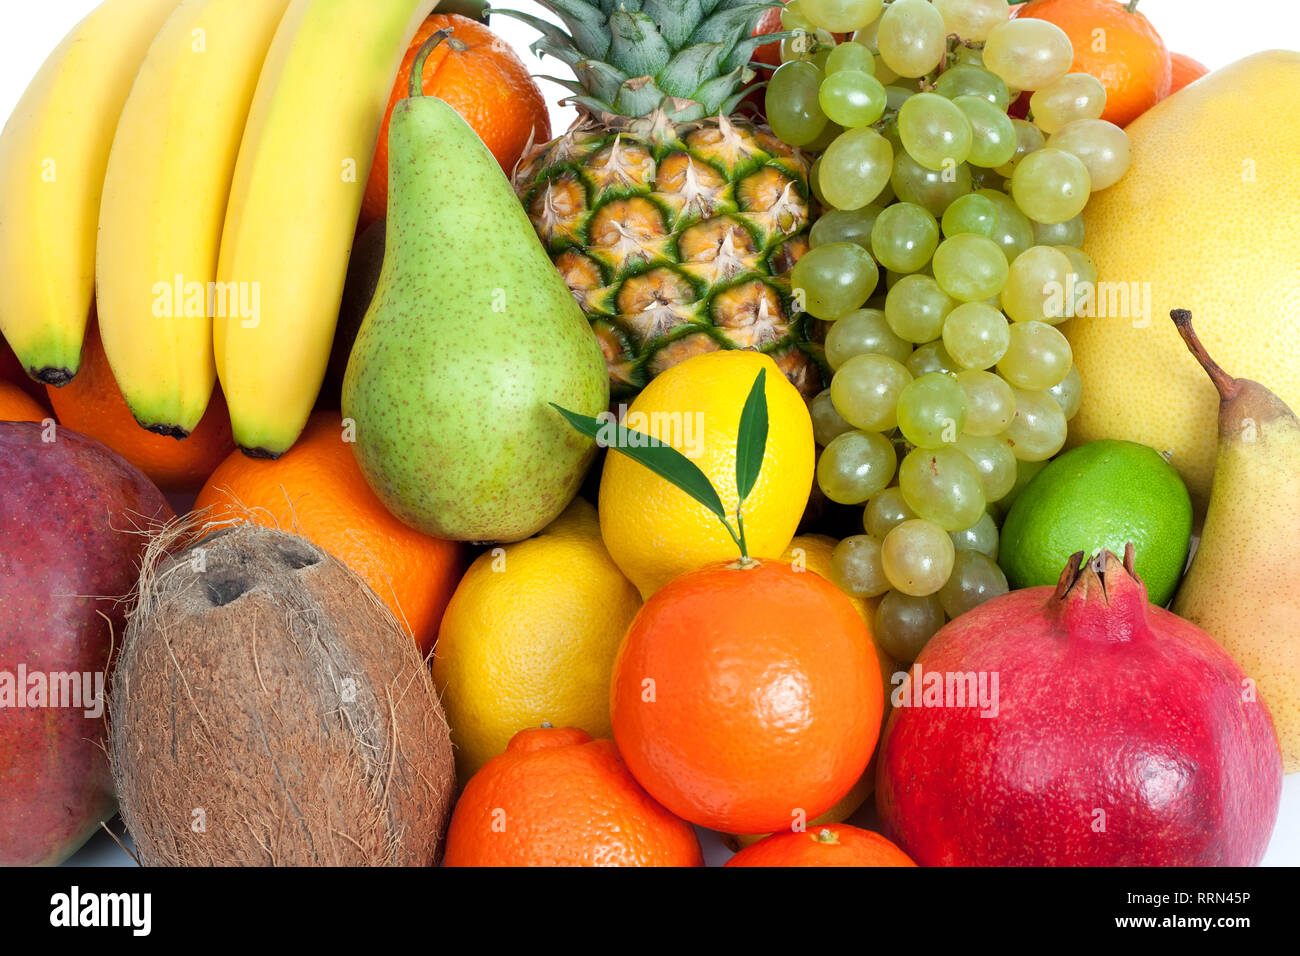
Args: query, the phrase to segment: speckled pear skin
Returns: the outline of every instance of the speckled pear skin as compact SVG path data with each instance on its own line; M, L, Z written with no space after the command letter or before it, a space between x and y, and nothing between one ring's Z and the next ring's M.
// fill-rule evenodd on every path
M559 515L576 493L595 452L594 443L571 428L549 402L592 416L608 408L608 376L603 356L591 328L549 258L500 167L479 138L454 110L434 97L418 97L397 103L389 131L390 201L386 255L376 291L351 353L342 390L343 418L355 420L354 453L370 486L398 518L421 531L447 539L509 542L529 537Z

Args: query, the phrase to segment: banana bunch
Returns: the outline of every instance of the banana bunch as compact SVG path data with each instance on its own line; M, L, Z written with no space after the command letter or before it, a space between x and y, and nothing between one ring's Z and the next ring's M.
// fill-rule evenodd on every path
M115 379L141 427L181 439L198 425L220 377L237 443L249 454L276 457L294 444L311 410L325 373L357 215L392 82L412 37L437 0L107 0L71 33L41 68L0 137L0 329L32 377L54 385L66 384L78 371L82 341L93 308Z

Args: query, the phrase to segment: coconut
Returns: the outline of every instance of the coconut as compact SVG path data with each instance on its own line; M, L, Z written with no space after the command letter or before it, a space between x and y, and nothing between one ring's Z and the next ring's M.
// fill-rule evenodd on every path
M136 603L130 615L109 701L111 762L122 814L144 865L433 865L439 860L456 781L449 730L426 667L415 645L377 595L344 565L302 537L251 524L216 531L169 555L191 528L158 537L146 557Z

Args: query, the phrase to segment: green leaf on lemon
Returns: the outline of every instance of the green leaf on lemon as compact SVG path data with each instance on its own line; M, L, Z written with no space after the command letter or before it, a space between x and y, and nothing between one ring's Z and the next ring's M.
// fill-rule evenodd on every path
M743 407L738 429L736 453L736 480L738 496L738 510L752 490L760 473L768 435L768 411L765 395L765 369L760 369Z

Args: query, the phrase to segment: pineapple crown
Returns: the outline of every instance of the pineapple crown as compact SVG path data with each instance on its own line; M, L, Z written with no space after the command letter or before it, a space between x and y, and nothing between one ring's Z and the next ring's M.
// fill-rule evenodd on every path
M740 88L753 76L748 63L757 46L783 38L784 34L751 36L762 13L780 3L749 0L537 0L563 22L563 28L529 14L496 8L492 10L527 23L542 34L530 47L538 56L551 55L571 67L577 80L546 77L575 93L571 101L590 114L641 117L660 111L673 121L688 121L733 112L747 91Z

